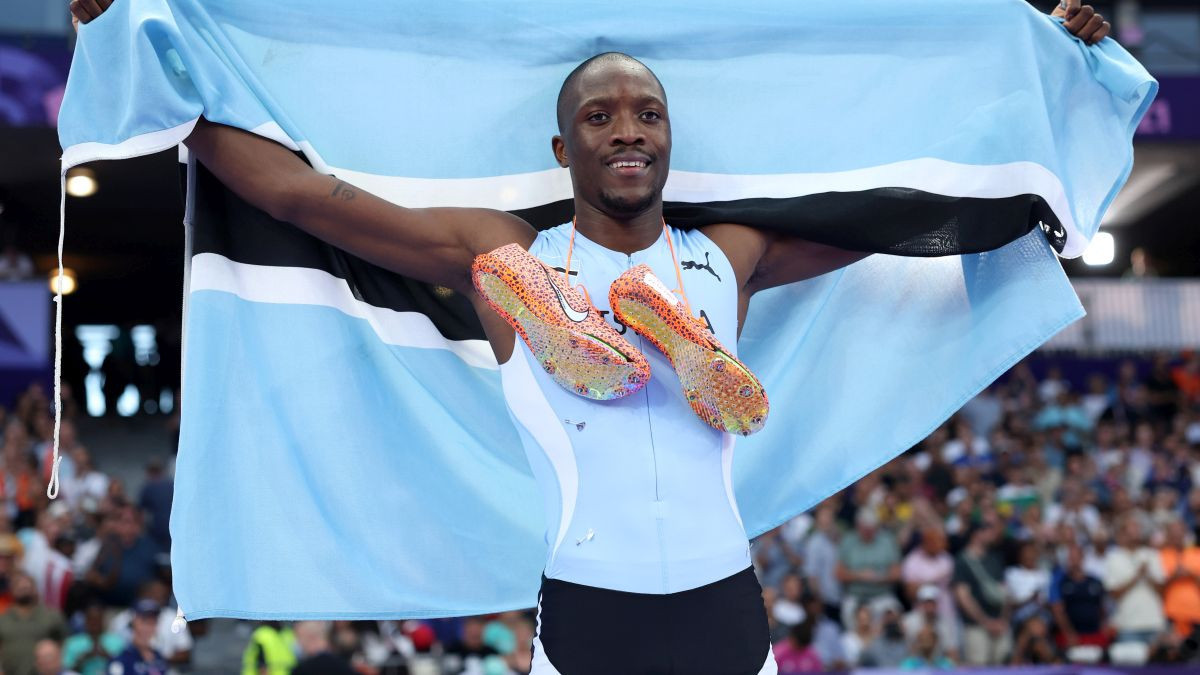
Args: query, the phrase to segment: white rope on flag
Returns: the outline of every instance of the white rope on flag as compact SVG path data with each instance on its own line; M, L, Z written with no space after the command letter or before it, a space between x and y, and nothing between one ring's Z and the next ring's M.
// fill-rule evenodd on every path
M54 381L53 386L54 396L53 456L51 473L46 493L48 498L52 500L57 497L59 489L60 443L60 435L62 416L61 370L62 360L62 314L64 265L63 257L65 230L66 173L65 167L60 174L60 224L57 248L57 257L58 265L54 301L56 305L54 336L55 345L54 362Z

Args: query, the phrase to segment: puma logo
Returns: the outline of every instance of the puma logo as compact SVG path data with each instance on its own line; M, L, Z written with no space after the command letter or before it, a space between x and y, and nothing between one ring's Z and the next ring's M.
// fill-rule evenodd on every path
M680 265L682 270L692 270L690 269L706 270L716 278L719 282L721 281L720 277L711 266L709 258L710 254L707 250L704 254L705 258L705 263L701 264L695 261L681 261Z

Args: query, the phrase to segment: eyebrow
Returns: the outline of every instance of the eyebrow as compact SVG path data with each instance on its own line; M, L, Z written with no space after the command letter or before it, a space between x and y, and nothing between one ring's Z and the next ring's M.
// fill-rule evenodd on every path
M588 107L598 105L607 105L612 103L614 99L610 96L597 96L586 99L579 104L578 109L582 109ZM666 105L662 99L654 95L644 95L635 100L639 104L653 103L665 107Z

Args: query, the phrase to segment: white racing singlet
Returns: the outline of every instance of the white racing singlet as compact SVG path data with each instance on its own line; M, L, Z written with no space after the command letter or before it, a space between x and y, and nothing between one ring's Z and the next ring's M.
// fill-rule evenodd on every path
M621 399L606 401L586 399L562 388L543 371L522 341L518 339L511 358L500 367L505 398L542 494L546 516L548 553L544 571L547 578L620 591L660 594L689 590L733 575L751 566L748 542L734 498L731 473L735 437L715 430L698 418L687 403L670 361L649 342L614 320L608 304L609 286L626 269L645 262L668 287L675 286L675 266L664 235L648 248L629 255L604 248L577 232L571 260L571 286L583 286L605 319L648 358L652 376L642 390ZM736 348L738 290L733 271L722 251L701 232L670 229L691 309L708 322L721 342L731 351ZM552 267L564 268L572 226L568 223L540 233L529 251Z

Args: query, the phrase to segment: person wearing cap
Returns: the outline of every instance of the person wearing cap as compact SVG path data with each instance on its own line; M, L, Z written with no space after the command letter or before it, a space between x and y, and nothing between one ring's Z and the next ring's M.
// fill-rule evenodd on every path
M952 659L958 659L958 634L956 620L943 614L940 610L940 601L943 596L941 589L936 584L924 584L916 591L914 607L903 617L902 622L906 639L910 645L915 645L919 634L926 628L931 628L936 631L937 642L942 654Z
M329 638L330 623L326 621L297 621L292 628L300 651L301 659L290 675L354 675L356 672L345 659L333 653Z
M890 532L880 529L878 516L872 508L864 506L858 509L855 520L855 530L845 535L839 544L839 558L836 570L837 579L843 584L842 626L850 625L857 606L885 596L894 598L892 588L900 579L899 547Z
M166 660L151 645L157 627L160 605L152 599L144 598L135 603L133 607L134 616L132 623L132 642L108 664L108 675L166 675L168 667Z

